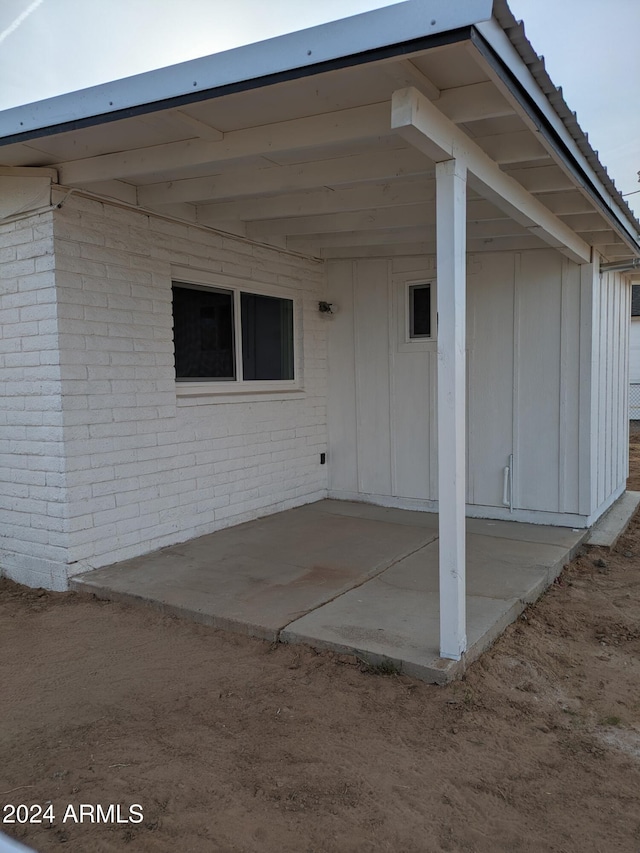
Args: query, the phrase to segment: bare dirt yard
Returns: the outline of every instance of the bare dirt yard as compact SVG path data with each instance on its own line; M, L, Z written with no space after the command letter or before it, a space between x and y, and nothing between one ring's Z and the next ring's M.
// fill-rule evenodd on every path
M0 820L15 813L5 805L39 806L54 819L36 823L4 823L0 829L40 851L191 853L321 853L441 851L603 853L640 852L640 518L636 517L614 551L586 548L535 607L530 608L459 682L443 689L396 675L382 675L348 659L303 648L270 645L128 606L100 602L87 595L46 593L0 582ZM92 823L90 808L79 823L80 806L120 805L120 818L138 823ZM640 488L640 433L633 431L631 488ZM14 815L38 817L37 807Z

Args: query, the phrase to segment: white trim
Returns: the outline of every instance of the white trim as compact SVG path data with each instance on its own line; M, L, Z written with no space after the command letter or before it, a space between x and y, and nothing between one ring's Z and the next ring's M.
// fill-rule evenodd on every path
M203 289L232 291L233 301L235 361L236 377L220 380L175 378L176 397L206 398L216 396L218 402L236 402L240 396L243 402L249 402L248 395L260 399L291 399L290 394L303 392L302 369L302 302L299 292L294 289L208 271L171 265L171 285L193 285ZM243 380L241 315L240 296L244 292L290 300L293 304L293 380Z
M409 351L415 351L416 345L423 344L437 344L437 281L435 277L416 280L409 280L405 282L405 329L404 342L409 345ZM422 286L429 286L430 290L430 327L431 331L429 335L411 335L411 295L413 289Z
M252 388L250 382L236 388L237 383L233 382L234 388L228 388L212 391L210 382L181 382L176 384L176 393L178 406L198 405L284 401L304 399L306 395L304 389L298 388L273 387L267 388Z
M396 323L396 340L395 345L397 352L405 353L426 352L436 353L437 347L437 281L435 272L423 272L412 271L403 273L394 273L392 277ZM409 297L411 285L429 284L433 287L431 293L432 329L436 329L436 334L428 338L410 338L410 301Z

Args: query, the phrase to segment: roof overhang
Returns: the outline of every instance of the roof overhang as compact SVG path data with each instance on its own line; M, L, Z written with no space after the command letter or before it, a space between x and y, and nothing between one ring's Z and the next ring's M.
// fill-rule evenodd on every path
M0 113L0 161L6 169L46 168L63 186L319 258L432 253L435 246L434 167L438 158L424 141L435 127L446 128L446 136L471 150L491 180L472 181L468 205L468 251L517 250L555 245L582 262L592 248L609 261L640 255L639 227L562 100L555 97L503 0L410 0L390 7L156 71ZM411 87L429 108L433 120L417 145L392 123L392 102Z
M491 18L493 0L458 0L454 3L443 0L427 3L421 0L408 1L190 61L0 112L0 139L6 142L15 142L178 106L182 106L235 92L409 52L468 37L469 27Z

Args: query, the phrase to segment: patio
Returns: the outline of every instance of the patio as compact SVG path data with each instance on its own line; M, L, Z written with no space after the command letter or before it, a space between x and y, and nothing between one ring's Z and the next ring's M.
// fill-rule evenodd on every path
M204 623L275 642L300 643L361 657L371 663L389 663L402 672L429 682L444 683L460 675L526 606L540 597L590 531L508 522L467 518L467 616L468 650L461 662L439 658L438 515L387 508L360 503L324 500L230 528L118 564L76 576L70 586L106 599L134 601Z

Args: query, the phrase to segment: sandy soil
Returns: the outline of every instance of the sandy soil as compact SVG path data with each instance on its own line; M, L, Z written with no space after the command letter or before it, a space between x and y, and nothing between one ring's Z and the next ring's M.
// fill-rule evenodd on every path
M613 553L595 548L580 555L536 606L529 609L459 683L441 689L395 675L381 675L337 656L264 643L83 595L44 593L0 580L0 803L54 805L54 823L0 826L39 851L109 851L307 853L366 851L432 851L606 853L640 852L640 521L637 517ZM131 804L142 805L142 823L106 824L62 822L66 808L82 804L121 804L121 820L129 817ZM633 430L631 488L640 488L640 430Z

